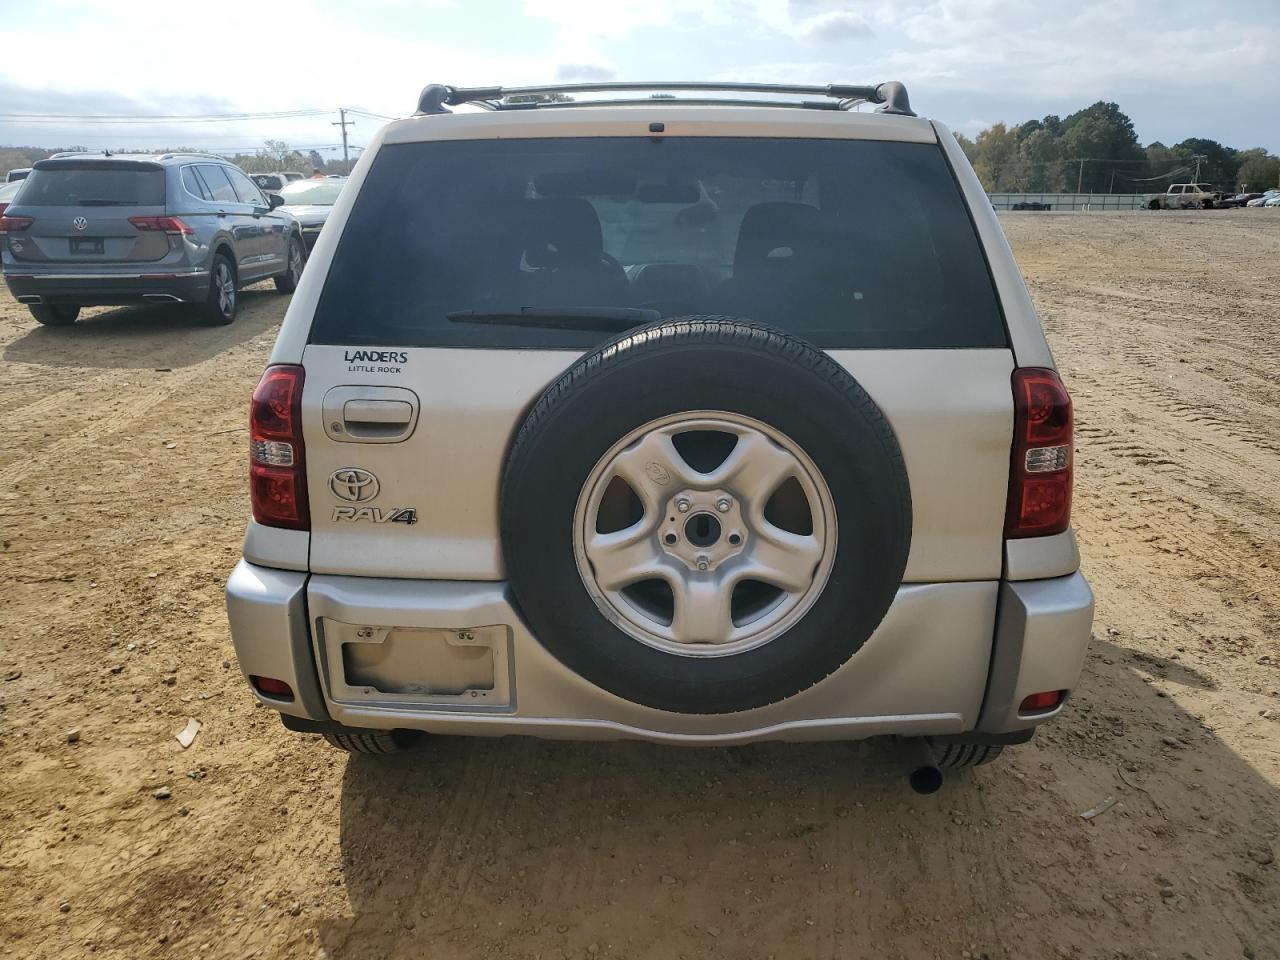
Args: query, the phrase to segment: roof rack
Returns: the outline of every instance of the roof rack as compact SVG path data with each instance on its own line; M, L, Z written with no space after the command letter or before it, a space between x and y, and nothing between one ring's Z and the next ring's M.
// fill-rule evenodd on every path
M178 151L158 155L157 159L164 160L189 157L216 160L224 162L228 162L228 157L209 153Z
M846 109L860 103L880 103L877 112L913 117L905 86L895 80L873 85L797 85L775 84L659 81L655 82L607 82L515 87L456 87L440 84L427 85L419 97L417 114L422 115L449 113L448 107L471 103L495 110L558 108L606 104L642 105L664 103L791 107L809 109ZM707 93L759 93L786 96L821 96L833 101L752 100L712 97L684 98L653 96L668 91ZM574 94L589 93L649 92L649 98L570 100ZM563 100L538 100L534 98L564 96Z
M106 150L97 150L93 151L64 151L51 154L47 159L88 158L88 157L121 158L135 159L141 157L150 158L156 160L168 160L183 157L187 157L226 161L226 157L208 153L179 151L160 154L149 152L121 152Z

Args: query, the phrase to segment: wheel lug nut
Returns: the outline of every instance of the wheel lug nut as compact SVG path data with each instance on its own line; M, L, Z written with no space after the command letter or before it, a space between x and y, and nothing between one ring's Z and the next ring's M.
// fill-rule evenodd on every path
M731 506L731 501L725 497L721 497L716 502L716 509L720 512L724 513L729 511Z
M690 501L684 498L680 498L676 503L677 510L682 513L688 512L691 506Z
M699 555L696 559L696 563L699 570L704 571L709 568L709 558L705 555Z

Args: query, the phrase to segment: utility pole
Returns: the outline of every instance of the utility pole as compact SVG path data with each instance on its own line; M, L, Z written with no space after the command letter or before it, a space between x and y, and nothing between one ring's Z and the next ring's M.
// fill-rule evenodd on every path
M1194 183L1200 183L1200 167L1202 161L1207 160L1207 155L1196 154L1192 156L1196 162L1195 171L1193 179Z
M355 121L348 121L346 118L346 112L345 108L339 108L340 117L340 121L331 123L331 125L340 126L342 130L343 154L345 173L349 174L351 170L349 158L347 126L355 126Z
M1114 181L1116 173L1116 169L1114 167L1111 174L1108 193L1110 194L1114 192Z
M1079 162L1079 174L1076 194L1082 193L1083 171L1085 160L1087 158L1081 158Z

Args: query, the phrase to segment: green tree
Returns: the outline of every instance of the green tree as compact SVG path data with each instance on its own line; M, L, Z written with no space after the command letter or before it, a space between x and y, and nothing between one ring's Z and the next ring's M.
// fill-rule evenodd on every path
M1003 192L1016 190L1022 172L1016 133L1001 122L980 132L974 140L975 157L972 162L975 170L987 192Z
M1098 101L1092 105L1067 117L1063 122L1064 131L1062 140L1064 159L1084 163L1076 168L1076 184L1070 184L1070 190L1078 185L1083 192L1106 192L1112 184L1112 173L1140 171L1146 169L1146 156L1139 143L1131 119L1113 102Z
M1262 148L1252 148L1238 153L1240 163L1236 175L1236 186L1251 192L1261 192L1266 189L1280 187L1280 158L1272 155Z
M1065 171L1062 154L1062 140L1048 127L1041 125L1039 121L1030 121L1036 126L1023 137L1023 128L1019 128L1019 135L1022 139L1019 148L1025 171L1025 188L1030 191L1059 192L1066 190Z

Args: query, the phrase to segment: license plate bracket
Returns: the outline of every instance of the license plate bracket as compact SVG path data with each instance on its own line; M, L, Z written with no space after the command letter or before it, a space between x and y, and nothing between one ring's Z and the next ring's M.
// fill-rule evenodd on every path
M103 242L101 238L70 238L70 252L73 254L100 254L104 253Z

